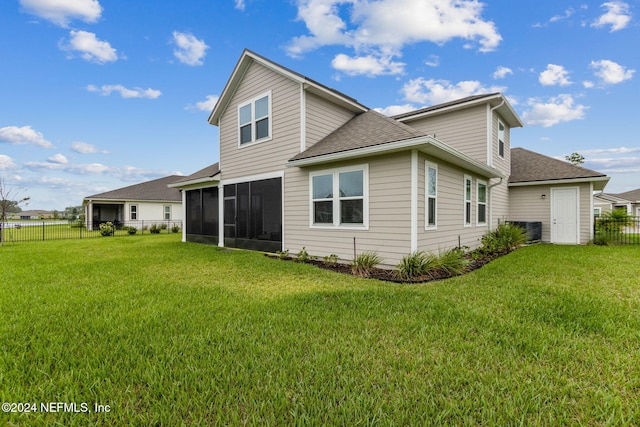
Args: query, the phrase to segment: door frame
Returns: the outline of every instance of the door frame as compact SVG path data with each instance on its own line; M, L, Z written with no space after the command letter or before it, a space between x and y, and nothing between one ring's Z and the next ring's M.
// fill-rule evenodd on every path
M580 244L580 186L563 186L561 187L551 187L550 190L551 194L550 213L550 239L551 243L566 244ZM560 191L565 191L568 190L574 190L576 196L575 213L575 241L573 242L558 241L558 234L556 227L556 222L555 213L557 198L559 195Z

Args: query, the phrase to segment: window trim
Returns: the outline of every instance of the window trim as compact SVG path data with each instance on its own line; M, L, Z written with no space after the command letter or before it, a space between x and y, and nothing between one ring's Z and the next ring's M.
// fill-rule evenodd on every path
M477 179L476 182L476 226L486 226L487 224L488 205L487 201L488 197L488 191L487 182L482 180ZM480 189L479 191L481 185L484 185L485 189L485 202L480 202L479 198L480 194ZM480 206L484 204L485 210L484 214L485 218L484 222L480 222Z
M503 122L499 119L498 120L498 156L503 159L505 158L506 138L506 127ZM500 128L502 125L502 131ZM501 139L501 135L502 133L502 137Z
M463 227L472 227L473 207L473 180L472 176L464 174L463 183ZM467 184L469 184L469 193L467 196ZM467 219L467 213L468 212L469 216Z
M273 114L272 107L272 91L270 90L241 103L237 107L237 132L238 148L242 148L254 145L271 140L273 138L272 133ZM257 122L260 120L256 120L255 113L255 102L267 96L267 102L268 112L266 116L259 119L261 120L268 117L268 136L256 140ZM251 105L251 141L242 144L241 135L240 110L248 105Z
M129 207L129 220L132 221L137 221L139 212L138 211L138 204L131 204ZM133 215L135 215L135 218L133 218Z
M360 164L349 166L326 169L309 172L309 227L315 229L365 230L369 230L369 164ZM340 197L339 192L339 173L361 171L363 172L363 196ZM355 200L363 199L363 224L358 224L350 223L340 224L340 200ZM313 194L313 177L332 174L333 193L331 199L314 199ZM331 200L332 202L333 222L325 224L314 222L314 201L324 201Z
M163 220L165 220L170 221L172 218L172 212L171 205L163 205ZM168 213L169 217L167 219L167 213ZM167 208L168 208L168 212L167 212Z
M425 230L433 230L437 229L438 219L438 185L439 179L438 164L429 161L425 161L425 213L424 217L425 225ZM436 176L435 177L435 195L431 197L428 193L429 189L429 168L435 169ZM434 217L433 220L433 224L430 224L429 211L429 200L432 199L435 201Z

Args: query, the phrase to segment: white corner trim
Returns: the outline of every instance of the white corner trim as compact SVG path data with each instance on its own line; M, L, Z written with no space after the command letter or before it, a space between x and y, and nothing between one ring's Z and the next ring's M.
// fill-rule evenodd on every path
M410 218L411 229L410 250L412 253L418 250L418 166L418 151L414 148L411 152L411 196L410 207L411 211Z

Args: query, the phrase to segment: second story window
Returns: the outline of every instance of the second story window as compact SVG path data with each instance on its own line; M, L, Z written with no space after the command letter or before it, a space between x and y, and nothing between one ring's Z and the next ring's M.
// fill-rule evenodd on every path
M505 127L501 121L499 121L498 124L498 145L499 143L498 152L500 157L504 159L505 141Z
M271 136L271 94L267 93L259 96L246 103L242 104L238 107L239 139L240 146L269 139Z

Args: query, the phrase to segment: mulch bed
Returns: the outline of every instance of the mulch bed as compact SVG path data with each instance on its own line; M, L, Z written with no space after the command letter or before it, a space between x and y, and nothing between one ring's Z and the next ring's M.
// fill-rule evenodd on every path
M450 278L456 276L442 270L437 270L431 271L427 274L413 278L408 280L397 277L394 270L377 268L373 268L368 278L397 283L422 283ZM510 252L506 252L478 257L474 257L468 253L466 257L469 262L463 274L476 270L496 259ZM321 260L315 259L303 262L322 268L344 274L353 275L352 269L349 264L339 263L333 265L328 264ZM264 254L267 256L285 261L302 262L294 257L282 257L272 254Z

